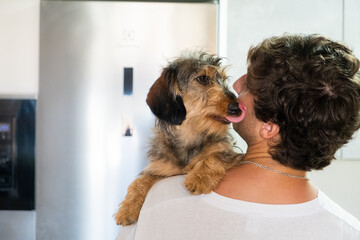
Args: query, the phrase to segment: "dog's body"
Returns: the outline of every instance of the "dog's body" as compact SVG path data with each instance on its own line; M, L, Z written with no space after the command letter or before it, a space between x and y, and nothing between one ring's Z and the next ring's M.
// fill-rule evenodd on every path
M137 179L129 186L127 195L115 217L117 224L126 225L132 224L137 220L146 195L153 184L162 178L182 174L187 174L185 185L190 192L194 194L208 193L217 187L226 170L235 165L240 159L234 151L228 131L229 124L233 121L241 121L243 117L242 110L236 101L236 97L229 91L225 84L227 78L225 72L220 63L221 59L205 53L195 53L191 56L182 57L169 64L163 71L161 75L152 86L147 97L147 103L157 118L156 125L154 129L154 137L151 143L148 155L150 163Z

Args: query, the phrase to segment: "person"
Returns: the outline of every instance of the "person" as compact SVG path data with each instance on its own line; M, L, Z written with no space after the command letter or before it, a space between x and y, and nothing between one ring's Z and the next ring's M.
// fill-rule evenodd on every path
M306 177L306 173L312 170L322 169L331 163L337 150L351 139L355 131L360 128L360 84L359 61L348 47L319 35L284 35L269 38L249 50L247 73L238 79L233 86L238 94L238 101L246 106L246 114L244 120L233 125L234 129L247 143L248 147L241 163L229 171L217 188L209 194L191 195L183 185L185 176L176 176L162 180L153 186L148 194L137 224L122 228L117 239L124 240L132 239L139 240L177 240L192 239L201 240L266 239L349 240L360 240L360 222L327 197L321 190L312 185Z

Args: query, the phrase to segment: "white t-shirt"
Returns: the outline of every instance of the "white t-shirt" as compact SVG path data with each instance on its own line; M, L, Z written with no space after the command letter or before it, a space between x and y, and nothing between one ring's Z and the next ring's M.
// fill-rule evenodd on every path
M161 180L151 188L141 211L138 223L127 227L123 227L116 239L121 240L230 240L238 239L245 240L347 240L360 240L360 222L336 204L320 191L317 198L309 202L298 204L279 205L261 204L232 199L214 193L199 195L191 195L184 186L185 176L176 176Z

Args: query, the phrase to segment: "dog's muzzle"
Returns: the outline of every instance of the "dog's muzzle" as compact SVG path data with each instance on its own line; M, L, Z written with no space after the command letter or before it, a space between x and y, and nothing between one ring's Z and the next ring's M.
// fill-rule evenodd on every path
M228 115L224 118L228 121L232 123L236 123L240 122L244 119L246 112L246 106L241 103L235 102L228 104Z
M241 111L240 106L239 108L239 103L237 102L233 102L229 104L228 107L228 112L227 110L228 115L236 116L240 115Z

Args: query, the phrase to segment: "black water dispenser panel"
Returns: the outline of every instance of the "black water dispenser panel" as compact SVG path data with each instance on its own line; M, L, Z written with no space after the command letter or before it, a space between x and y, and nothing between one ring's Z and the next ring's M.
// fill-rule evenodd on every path
M0 189L6 190L12 188L14 183L14 179L13 178L14 174L13 167L13 141L14 137L12 136L13 130L12 118L1 117L0 120Z
M10 100L0 99L0 210L33 210L35 207L35 123L35 116L36 100L26 100L16 99Z

